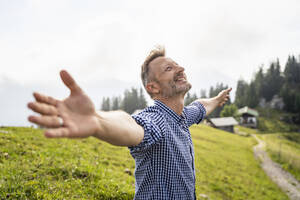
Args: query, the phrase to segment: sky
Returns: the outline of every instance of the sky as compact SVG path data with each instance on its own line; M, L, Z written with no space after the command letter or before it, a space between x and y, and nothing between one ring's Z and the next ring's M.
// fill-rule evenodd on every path
M282 68L286 62L288 55L292 54L296 56L300 55L300 18L298 14L300 9L300 1L294 0L243 0L228 0L224 1L212 0L179 1L171 0L160 1L124 0L98 1L84 0L53 0L49 1L31 0L8 1L0 0L0 125L13 126L26 126L31 125L27 120L27 116L33 113L26 106L29 101L33 101L32 91L37 91L61 99L65 98L69 95L69 91L60 80L59 71L65 68L92 99L97 109L99 110L102 98L122 95L125 89L132 87L142 87L140 76L140 67L148 53L156 45L164 45L168 56L184 67L189 81L193 86L191 92L195 92L199 95L201 89L207 89L221 82L233 88L231 98L233 99L237 81L242 78L246 81L250 81L258 67L263 65L266 69L271 62L279 58Z

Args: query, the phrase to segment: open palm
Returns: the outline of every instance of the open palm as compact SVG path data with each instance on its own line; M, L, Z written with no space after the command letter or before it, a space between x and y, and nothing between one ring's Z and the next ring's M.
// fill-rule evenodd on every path
M70 89L71 93L69 97L63 100L58 100L52 97L36 93L33 94L37 102L32 102L28 103L28 107L35 112L40 114L40 116L29 116L28 120L36 124L47 128L45 131L45 136L50 137L68 137L72 138L81 137L86 137L91 136L95 134L98 126L98 120L96 116L95 106L91 100L84 92L76 83L75 81L67 71L62 70L60 73L61 78L65 85ZM63 121L63 124L60 123L60 117Z

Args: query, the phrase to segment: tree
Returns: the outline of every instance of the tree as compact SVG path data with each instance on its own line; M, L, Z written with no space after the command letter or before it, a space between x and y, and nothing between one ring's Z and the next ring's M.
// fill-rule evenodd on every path
M258 99L259 99L263 97L263 93L265 88L264 75L263 70L263 66L261 66L258 71L255 75L254 81L256 93Z
M123 97L121 109L130 114L132 114L135 110L144 108L147 106L147 102L142 88L139 89L139 93L138 90L138 89L132 87L131 90L125 90L124 95L124 99Z
M284 105L285 103L285 107L284 109L289 112L298 113L300 113L300 108L299 110L300 104L299 98L300 90L300 63L296 60L294 56L289 56L284 70L284 78L283 82L284 82L283 86L280 91L280 95L283 99Z
M235 115L238 109L236 105L234 104L230 104L232 105L225 105L223 109L220 114L221 117L230 117Z
M286 82L289 84L295 84L300 82L300 67L296 60L294 56L289 56L285 68L284 73Z
M110 103L110 99L108 96L107 98L103 97L102 101L101 110L106 111L110 111L111 110Z
M142 88L141 87L139 91L138 102L138 108L136 109L145 109L143 108L147 107L147 102Z
M120 109L121 99L120 97L113 97L112 100L112 109L110 110L119 110Z
M191 96L190 92L189 91L185 97L184 101L184 105L187 106L191 101L190 102Z
M217 83L215 89L214 87L210 87L210 89L209 94L210 98L217 96L221 91L228 88L228 86L227 85L223 85L223 83ZM221 110L223 109L224 105L222 107L218 107L209 115L212 117L219 117L220 115ZM228 105L231 104L230 98L226 104Z
M273 96L279 93L280 90L283 84L283 77L281 76L279 60L277 58L277 62L272 62L265 76L265 83L263 86L263 92L262 96L268 101L272 100Z
M185 106L188 105L197 99L198 99L197 95L195 94L197 93L195 93L191 95L191 94L192 93L188 92L184 100L184 104Z
M200 98L207 98L206 94L206 90L205 89L201 89L200 92Z
M245 99L246 106L247 104L248 106L253 108L257 106L259 102L259 100L255 86L255 82L253 82L255 81L251 82L249 86L247 88L247 97L249 98Z
M130 90L125 90L124 95L124 97L122 103L122 109L126 112L130 114L132 114L137 108L139 104L138 101L138 93L137 89L133 88L132 87L130 92Z
M235 105L240 108L241 107L243 107L247 105L248 104L247 100L248 96L247 91L248 93L248 87L249 87L247 83L247 82L243 81L245 80L239 79L241 80L238 80L236 92L235 97Z

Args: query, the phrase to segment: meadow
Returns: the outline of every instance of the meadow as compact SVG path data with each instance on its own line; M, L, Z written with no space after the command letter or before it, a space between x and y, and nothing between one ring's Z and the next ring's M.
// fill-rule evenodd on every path
M267 146L267 151L271 157L275 162L280 163L283 168L289 172L300 182L300 134L298 133L275 133L271 134L265 134L260 137L266 142Z
M240 131L250 134L257 134L258 137L266 142L266 150L273 161L279 163L282 167L284 169L290 173L300 182L300 133L294 132L277 132L273 133L263 132L239 126L235 127Z
M2 127L0 131L0 199L133 199L134 193L134 161L126 147L116 147L93 138L77 140L61 139L48 139L44 137L40 129L17 127ZM195 150L196 184L197 199L231 199L235 200L252 199L289 199L286 195L268 178L260 167L259 161L254 158L252 147L257 143L252 137L244 137L219 130L203 125L197 125L190 128L192 134Z

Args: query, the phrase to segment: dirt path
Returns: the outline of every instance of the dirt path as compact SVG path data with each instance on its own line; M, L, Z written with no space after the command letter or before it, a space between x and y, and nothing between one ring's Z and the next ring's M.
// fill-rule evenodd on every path
M266 174L288 195L291 200L300 200L300 183L289 173L282 169L280 165L272 161L265 151L264 152L265 142L259 139L256 135L252 134L253 137L257 140L258 144L253 148L255 157L261 160L261 165Z

